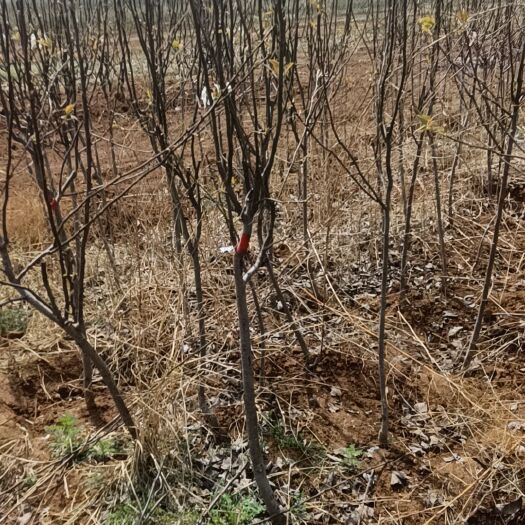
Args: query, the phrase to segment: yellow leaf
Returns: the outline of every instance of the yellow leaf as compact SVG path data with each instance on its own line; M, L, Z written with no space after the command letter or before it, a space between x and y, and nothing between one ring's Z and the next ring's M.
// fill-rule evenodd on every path
M469 18L469 13L465 10L461 10L456 13L456 17L459 22L463 25L464 25L468 22Z
M234 174L232 177L232 185L235 190L238 191L241 189L241 182L238 176L239 175Z
M275 59L270 59L269 62L271 68L274 75L278 77L279 75L279 61Z
M275 76L278 77L280 72L279 61L275 59L269 59L269 63L272 71ZM288 76L290 72L294 65L294 64L295 63L291 62L284 65L284 76Z
M427 15L428 16L421 17L418 21L419 24L422 32L424 33L431 34L433 29L435 25L435 20L433 16Z
M321 11L321 2L317 0L310 0L310 4L319 12Z
M417 117L420 120L421 124L417 131L425 132L426 131L430 131L432 130L433 122L433 117L425 114L418 114Z
M182 49L183 45L182 42L175 38L172 42L171 46L174 50L178 50Z
M271 24L273 15L273 13L272 8L264 13L263 14L263 25L265 28L269 28Z
M65 115L71 115L73 112L75 108L75 103L71 103L65 106L64 111Z
M38 43L40 47L51 48L52 44L52 40L48 37L45 37L38 40Z
M425 125L427 125L432 121L432 117L428 115L424 114L418 114L417 116L421 123Z
M17 32L14 32L13 36L13 40L16 42L20 41L20 35L19 31L15 31Z
M220 97L222 93L220 86L218 84L214 84L214 86L212 94L212 98L214 101L220 98Z
M441 126L437 126L434 121L434 117L424 114L416 115L420 121L422 125L418 129L417 131L434 133L441 134L445 133L445 129Z

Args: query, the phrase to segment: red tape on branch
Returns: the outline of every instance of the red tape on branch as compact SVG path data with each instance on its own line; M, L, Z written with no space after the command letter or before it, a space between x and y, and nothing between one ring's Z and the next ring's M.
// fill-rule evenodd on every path
M249 246L250 239L250 235L246 233L242 233L241 237L237 245L235 250L237 254L242 255L246 254L248 250Z

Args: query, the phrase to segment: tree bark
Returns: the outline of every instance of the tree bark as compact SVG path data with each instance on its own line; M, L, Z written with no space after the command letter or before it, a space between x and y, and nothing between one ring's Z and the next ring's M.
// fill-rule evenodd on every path
M78 331L71 327L67 326L63 328L74 340L81 351L83 356L88 360L90 360L99 371L103 381L110 393L114 402L118 412L122 419L125 426L133 439L138 439L138 434L137 429L130 413L116 384L110 371L105 362L94 348Z
M243 384L243 394L248 442L249 449L253 472L260 496L264 503L274 525L283 525L287 522L282 514L280 507L275 497L267 476L263 452L259 438L259 428L256 403L254 374L252 360L252 353L249 315L247 301L246 284L243 279L242 254L236 253L234 257L234 270L239 328L242 374Z

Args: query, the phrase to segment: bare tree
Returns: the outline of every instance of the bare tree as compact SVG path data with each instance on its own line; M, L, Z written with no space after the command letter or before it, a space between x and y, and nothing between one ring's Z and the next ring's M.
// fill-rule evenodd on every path
M260 0L253 4L237 2L234 10L232 4L221 1L212 4L191 2L196 42L200 54L201 84L203 92L211 98L213 92L224 94L220 106L224 113L212 109L210 121L218 171L224 189L225 219L233 242L236 246L233 264L238 318L246 425L252 467L259 492L274 523L285 523L266 474L264 456L259 437L259 428L256 403L249 314L246 285L265 260L273 234L273 208L270 191L270 179L275 160L292 79L293 63L287 62L286 21L283 1L273 1L269 11ZM262 244L255 262L249 269L245 267L254 225L257 224ZM233 186L234 178L240 178L242 185L241 195L237 195ZM238 216L243 231L237 238L234 214ZM249 117L240 117L243 112Z
M514 5L508 5L505 10L507 23L504 35L509 50L508 67L500 77L499 81L509 88L500 91L505 94L503 103L494 97L493 98L486 88L482 93L486 105L491 113L500 112L507 117L502 121L497 122L504 127L499 141L496 136L492 135L496 150L501 156L502 170L493 232L488 260L478 313L464 360L463 367L468 367L474 357L483 322L485 310L488 303L491 288L500 232L507 194L509 176L512 165L513 152L516 142L516 135L520 108L523 102L523 90L525 59L525 39L520 28L517 35L513 29ZM488 134L492 132L489 124L484 124ZM505 101L508 105L508 109L501 106ZM480 82L478 76L475 81Z
M187 5L182 2L170 2L159 0L145 3L132 0L124 2L113 0L117 21L119 45L124 59L121 65L121 73L133 110L149 140L154 154L158 155L165 174L172 210L172 235L177 256L181 258L185 249L191 259L195 286L196 302L196 314L198 325L198 351L203 361L207 352L206 315L204 303L203 284L199 245L202 233L203 213L202 198L199 176L203 161L196 147L197 139L194 135L188 142L189 155L185 155L184 148L180 153L170 149L169 145L178 131L169 120L170 107L178 105L182 125L188 112L193 126L199 118L198 105L193 94L192 75L196 73L197 56L188 41L190 37L187 19ZM199 404L204 417L217 434L219 427L218 422L211 412L205 396L204 383L199 385ZM130 42L134 35L138 36L141 54L137 55ZM142 74L136 64L139 57L146 66L146 75ZM177 89L174 95L168 95L168 86L175 84ZM189 206L192 211L193 222L184 210ZM145 91L147 100L141 104L141 94ZM128 16L132 18L133 26L128 28ZM190 101L188 105L188 84Z
M28 1L18 0L14 16L20 37L14 37L7 2L2 1L2 56L4 63L8 64L6 84L0 91L0 103L7 122L8 136L8 154L3 192L0 250L6 280L3 284L11 287L30 305L61 328L77 345L82 355L84 374L84 393L88 410L95 416L96 406L91 387L94 366L98 369L130 434L135 438L138 434L133 420L107 365L89 341L86 330L85 307L86 252L90 244L90 231L97 205L92 193L96 167L94 161L96 145L92 140L89 100L95 81L90 76L93 57L88 56L81 39L87 36L80 31L77 12L72 2L55 21L61 24L54 28L55 42L47 34L49 29L42 18L32 19L32 14L38 15L36 10L28 10ZM30 161L29 168L42 197L43 210L52 240L48 247L20 269L16 269L11 256L7 209L15 170L12 147L15 142L22 146ZM55 137L62 148L59 152L59 161L62 168L58 179L54 176L49 143ZM26 276L39 268L41 290L30 289L24 283ZM56 265L60 287L54 287L50 277L50 267ZM30 32L29 27L38 27L39 40ZM64 201L69 201L69 206L63 207Z

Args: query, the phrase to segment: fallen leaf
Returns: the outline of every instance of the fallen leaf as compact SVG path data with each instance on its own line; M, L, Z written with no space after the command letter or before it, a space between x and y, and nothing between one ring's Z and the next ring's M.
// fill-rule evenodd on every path
M420 414L424 414L428 412L428 407L427 403L423 402L419 403L417 403L414 405L414 409L416 413Z
M400 489L408 483L408 478L406 474L404 472L400 471L393 471L391 474L390 484L392 488L396 489Z
M330 395L336 397L340 397L342 394L341 388L334 386L331 388Z
M448 335L449 338L453 337L459 333L464 328L461 326L456 326L454 327L453 327L449 330Z
M521 421L510 421L507 426L508 430L520 430L524 431L525 429L525 422Z

